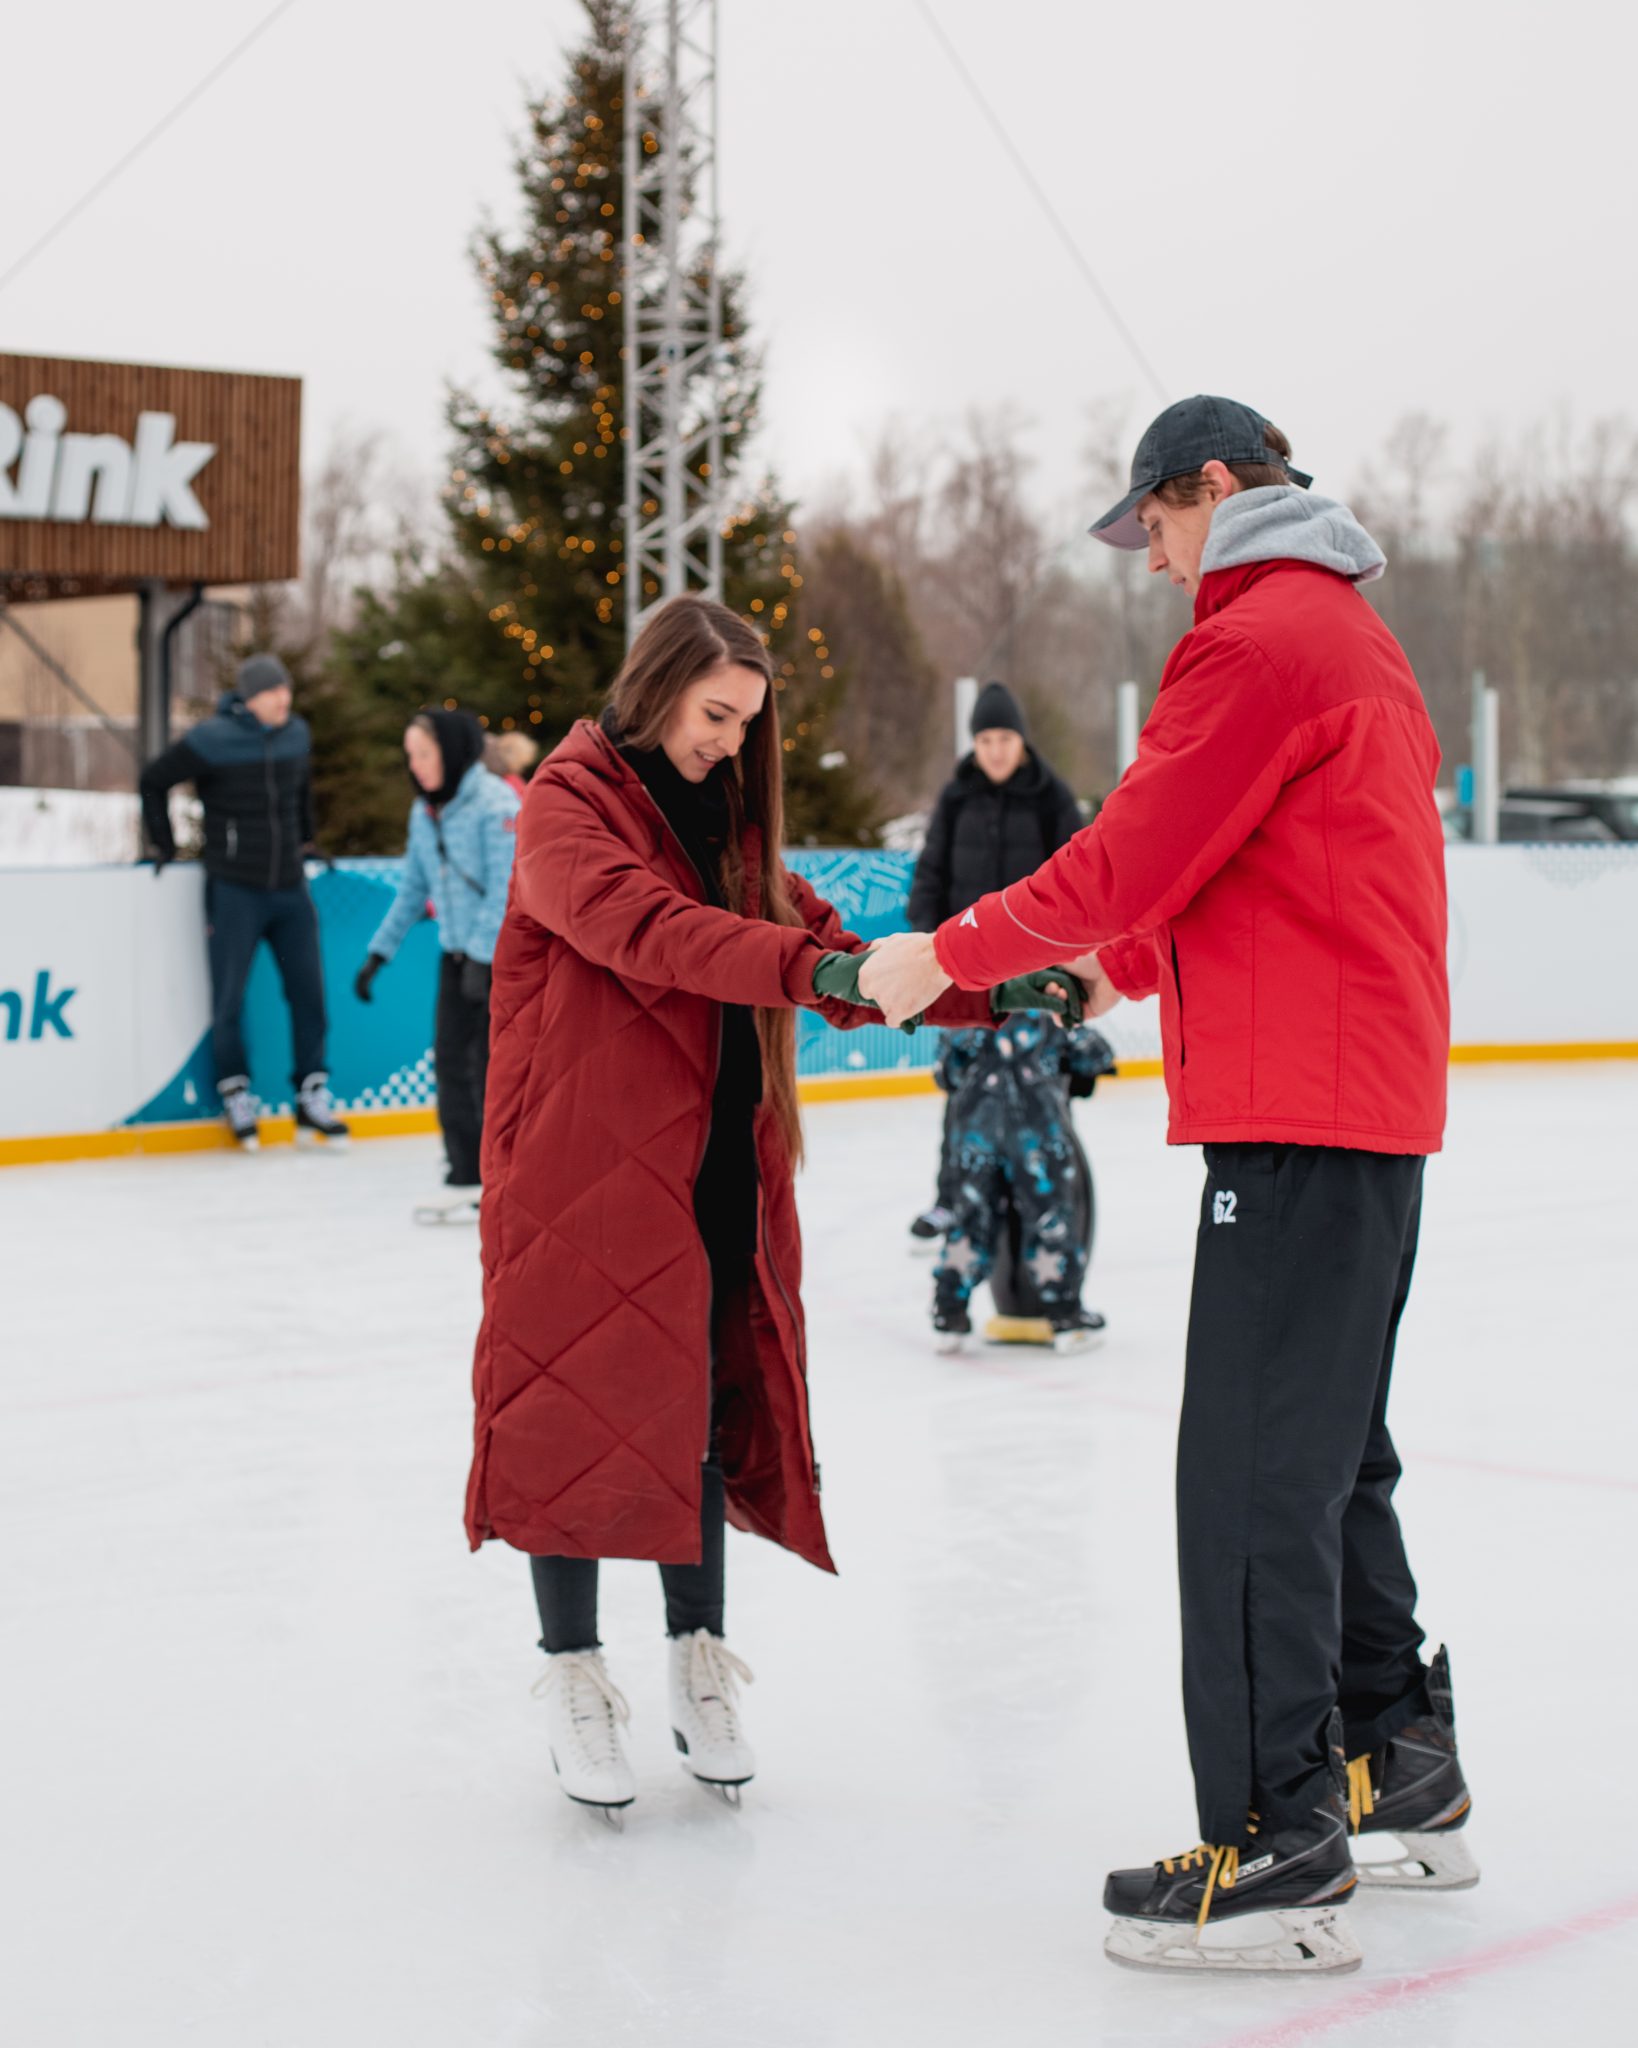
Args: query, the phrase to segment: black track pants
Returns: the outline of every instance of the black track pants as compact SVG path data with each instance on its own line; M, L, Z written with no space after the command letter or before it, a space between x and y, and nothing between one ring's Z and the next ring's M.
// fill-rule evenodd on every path
M724 1474L716 1464L702 1467L701 1527L702 1559L697 1565L660 1565L668 1635L679 1636L704 1628L720 1637L724 1626L725 1536ZM542 1632L541 1647L549 1653L598 1648L598 1560L534 1556L530 1562Z
M1203 1840L1242 1843L1249 1809L1276 1821L1304 1814L1325 1791L1325 1723L1340 1703L1350 1757L1382 1741L1426 1708L1413 1584L1391 1498L1400 1470L1385 1420L1395 1337L1409 1292L1417 1242L1424 1159L1323 1147L1232 1144L1205 1147L1207 1175L1197 1247L1177 1469L1184 1703Z

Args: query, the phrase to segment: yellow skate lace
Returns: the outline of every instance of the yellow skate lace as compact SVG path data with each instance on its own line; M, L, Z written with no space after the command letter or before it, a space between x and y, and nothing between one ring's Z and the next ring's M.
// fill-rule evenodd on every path
M1349 1796L1349 1813L1352 1832L1357 1835L1360 1831L1362 1820L1374 1812L1374 1795L1371 1782L1369 1753L1350 1760L1347 1765Z
M1198 1867L1208 1873L1196 1924L1198 1929L1205 1926L1213 1896L1217 1889L1230 1890L1237 1883L1239 1869L1239 1850L1237 1846L1219 1845L1203 1842L1186 1853L1162 1859L1162 1868L1169 1875L1190 1871ZM1248 1818L1247 1833L1254 1836L1258 1833L1258 1815L1254 1811Z

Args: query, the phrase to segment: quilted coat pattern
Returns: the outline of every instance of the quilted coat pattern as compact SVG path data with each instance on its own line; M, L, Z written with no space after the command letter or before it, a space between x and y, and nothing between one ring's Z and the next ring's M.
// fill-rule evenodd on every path
M697 1562L700 1471L711 1430L713 1348L716 1353L718 1439L730 1519L830 1569L809 1418L800 1246L791 1163L775 1119L764 1104L754 1130L760 1184L758 1250L742 1297L717 1303L692 1207L693 1182L705 1147L724 1003L818 1008L844 1027L868 1020L869 1011L814 1001L810 976L822 951L862 949L831 907L792 877L805 928L788 929L708 905L698 875L637 776L594 724L577 725L533 778L522 808L510 903L495 953L482 1224L485 1305L473 1372L477 1423L466 1519L472 1545L496 1536L530 1553ZM987 998L951 994L936 1019L953 1024L987 1021Z

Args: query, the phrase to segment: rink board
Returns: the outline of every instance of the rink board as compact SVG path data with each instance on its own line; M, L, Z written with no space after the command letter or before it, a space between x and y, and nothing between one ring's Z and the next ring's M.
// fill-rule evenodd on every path
M209 1045L201 869L187 864L163 871L131 867L0 872L0 1163L211 1146L221 1142ZM1638 1058L1638 846L1458 847L1447 849L1455 1060ZM329 1052L333 1090L362 1136L432 1130L435 1086L430 1042L438 959L434 926L418 924L362 1005L351 982L397 885L398 862L364 859L313 872L330 1012ZM846 1033L805 1012L798 1017L798 1069L804 1098L919 1092L928 1086L936 1033L905 1034L876 1024ZM789 861L866 938L901 929L914 856L890 851L795 850ZM244 1013L253 1087L264 1108L268 1143L291 1135L290 1033L273 966L264 948L252 975ZM1154 1000L1121 1006L1102 1023L1125 1073L1158 1071L1158 1011Z

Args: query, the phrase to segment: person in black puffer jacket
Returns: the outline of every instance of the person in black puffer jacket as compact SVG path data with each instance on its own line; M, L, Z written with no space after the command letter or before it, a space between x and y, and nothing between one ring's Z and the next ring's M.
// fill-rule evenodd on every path
M1071 790L1029 746L1024 715L1010 692L999 682L989 682L978 696L971 722L974 745L940 795L913 878L908 907L909 928L928 932L991 892L1027 877L1085 823Z
M938 799L912 880L908 909L909 927L928 932L991 892L1026 878L1085 823L1071 789L1029 745L1025 716L1008 688L993 680L980 691L969 723L975 749L963 758ZM950 1120L947 1112L937 1198L910 1226L919 1249L933 1250L952 1220L955 1205L951 1183Z
M240 1020L251 964L263 938L273 951L292 1018L298 1132L340 1141L348 1135L329 1098L325 1056L326 1014L316 913L306 884L304 858L313 841L310 733L305 721L291 713L292 679L277 656L263 654L242 663L234 689L221 697L215 712L145 766L139 780L144 825L158 872L177 856L166 800L171 787L192 781L204 808L207 931L212 988L212 1043L222 1107L232 1136L245 1149L256 1148L257 1126Z

